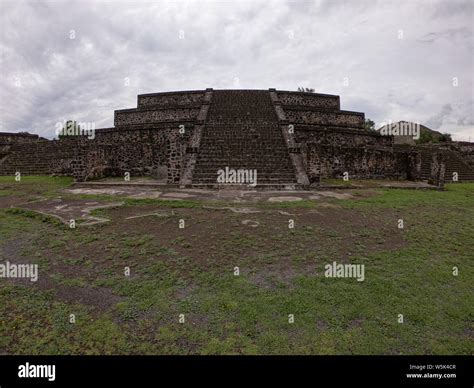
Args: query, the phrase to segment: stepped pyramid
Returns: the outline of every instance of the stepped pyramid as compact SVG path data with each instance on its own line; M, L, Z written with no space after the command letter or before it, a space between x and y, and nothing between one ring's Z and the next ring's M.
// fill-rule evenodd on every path
M219 176L222 170L257 174L257 186L267 189L290 189L304 188L325 178L340 178L346 171L352 179L380 178L401 179L431 179L440 159L445 164L446 182L455 171L461 181L474 180L474 144L450 142L447 146L429 148L405 145L394 146L394 138L364 129L364 113L341 110L339 95L275 90L215 90L210 88L202 90L162 92L137 95L137 108L114 110L114 127L96 129L92 140L82 136L63 135L57 140L49 140L25 133L0 133L0 175L13 175L52 174L73 176L77 182L112 176L121 177L128 173L131 177L151 176L157 179L159 184L171 184L183 187L221 187L223 183L233 186L233 181L220 182ZM238 182L234 183L253 187L254 181Z

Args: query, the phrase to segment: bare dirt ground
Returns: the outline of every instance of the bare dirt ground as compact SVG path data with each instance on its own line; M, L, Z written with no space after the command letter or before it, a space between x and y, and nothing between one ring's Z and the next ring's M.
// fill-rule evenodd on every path
M372 189L359 192L343 190L335 191L289 192L247 192L229 191L225 193L191 190L191 192L160 192L161 198L175 199L192 198L202 202L202 207L182 208L166 208L166 204L141 204L137 206L126 206L124 201L96 200L64 198L37 200L17 205L21 209L30 210L59 219L67 227L73 218L82 235L87 236L92 225L104 224L98 232L112 243L105 245L103 236L86 244L81 240L76 242L70 241L55 254L44 241L35 247L40 250L48 252L48 264L54 274L66 278L85 278L89 283L99 279L99 274L127 266L138 269L145 260L152 262L154 257L144 258L137 253L141 244L131 242L131 254L122 257L113 241L126 238L139 240L140 236L146 236L153 240L151 245L172 250L172 258L169 263L186 276L186 268L174 262L175 257L184 257L193 264L193 270L221 270L244 264L243 273L248 275L252 283L267 288L275 288L272 278L289 285L294 278L302 274L314 274L323 257L330 256L341 262L348 262L362 250L367 253L400 248L405 244L402 233L393 231L392 221L396 218L396 211L373 212L371 218L358 211L349 212L331 199L345 200L370 197L376 195ZM54 289L58 298L67 302L86 303L97 308L112 305L120 299L105 289L83 285L79 287L53 281L46 276L33 286L43 289ZM156 191L131 188L125 191L114 189L64 189L67 194L108 195L119 198L157 199ZM315 207L275 208L258 205L299 202L308 200ZM4 257L14 257L16 247L24 245L15 240L4 245L2 252ZM93 261L93 269L83 265L69 265L64 263L64 254L73 258L81 258L80 262ZM260 254L265 252L277 252L279 257L287 260L259 259ZM289 220L295 221L295 232L289 228ZM320 252L322 258L314 260L313 252ZM184 220L185 228L178 227L180 220ZM293 257L300 257L296 267L293 261ZM91 214L100 209L100 216ZM227 204L222 203L223 198L227 200Z

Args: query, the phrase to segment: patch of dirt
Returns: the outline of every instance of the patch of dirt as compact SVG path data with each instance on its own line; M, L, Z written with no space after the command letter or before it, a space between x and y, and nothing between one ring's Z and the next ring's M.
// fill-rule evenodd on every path
M321 331L325 331L329 328L329 324L325 321L321 320L317 320L316 323L316 327Z
M169 192L171 193L167 193L163 194L163 197L176 198L182 199L186 199L195 197L195 195L190 194L182 192Z
M324 256L339 262L349 261L351 257L369 254L376 251L397 249L405 245L403 234L397 227L398 214L387 208L381 213L373 212L369 215L360 211L328 207L290 213L295 222L295 230L288 229L288 214L271 209L261 210L253 215L251 221L246 217L246 213L211 211L204 209L175 208L170 210L151 205L113 208L106 211L106 216L113 221L102 226L101 234L122 236L139 237L144 235L152 236L155 246L171 248L181 257L188 257L194 266L202 267L206 270L210 267L228 267L255 260L260 255L271 253L278 257L281 263L287 261L289 256L307 256L307 261L314 264L312 257ZM98 241L81 247L81 254L89 253L99 257L111 253L104 250L103 243ZM132 257L128 259L114 258L114 266L128 265L132 262L138 265L144 261L132 252ZM185 220L185 228L179 229L179 219ZM249 226L258 223L258 228Z
M67 275L67 272L54 265L44 273L40 265L38 265L38 279L34 282L27 278L21 279L9 278L1 279L17 285L36 288L40 290L47 291L51 290L55 293L55 297L64 302L73 304L74 303L84 304L96 310L96 312L102 312L110 309L123 298L114 294L107 288L85 286L83 287L66 285L56 281L49 274L58 274ZM3 262L8 261L13 264L35 264L33 260L26 258L21 255L21 250L23 246L31 244L32 240L21 237L7 242L0 247L0 256Z
M364 323L364 319L360 318L356 318L356 319L351 320L347 326L348 329L353 329L362 327L363 323Z
M5 196L0 196L0 209L3 208L8 208L13 206L14 207L22 203L24 203L25 200L19 197Z
M249 277L250 282L261 288L268 289L276 289L279 283L283 283L287 286L291 286L293 280L296 275L294 269L290 267L283 268L279 269L272 269L267 267L265 270L260 270L257 272L250 274Z
M236 266L253 269L253 283L263 287L273 287L278 281L291 286L295 276L312 274L317 267L318 273L325 263L335 261L339 263L352 262L354 257L364 256L373 252L399 249L405 245L403 234L397 227L398 214L395 209L371 210L344 209L336 205L322 202L317 209L298 208L281 210L262 207L169 208L152 204L112 207L102 213L112 222L76 230L77 238L70 239L66 246L53 249L46 245L36 247L37 251L50 260L51 273L59 273L65 278L81 278L91 282L103 278L102 274L120 271L125 267L142 268L152 264L157 260L162 261L177 271L179 277L188 278L193 271L225 271ZM99 207L108 202L58 199L33 203L28 207L48 211L61 212L76 207L80 213L84 208ZM91 304L99 307L102 299L106 305L112 305L118 300L104 292L91 287L91 290L83 291L71 288L61 294L64 299L69 291L73 299L84 300L91 298ZM295 219L295 229L289 229L288 218ZM185 220L185 228L179 228L179 219ZM146 235L145 246L138 242ZM250 221L248 213L253 213Z
M331 203L327 203L323 202L322 203L318 203L318 207L324 208L341 209L342 207L342 206L335 204Z
M335 198L338 199L348 199L352 198L352 195L350 193L346 192L341 192L325 191L321 191L316 193L320 196Z

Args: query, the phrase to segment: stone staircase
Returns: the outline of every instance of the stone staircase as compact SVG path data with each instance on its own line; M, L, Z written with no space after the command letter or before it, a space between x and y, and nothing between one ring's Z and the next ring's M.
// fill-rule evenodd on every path
M463 181L474 181L474 169L466 163L463 159L457 152L449 150L445 152L445 182L449 182L452 181L453 173L456 172L458 173L458 180L462 182Z
M474 181L474 169L464 161L458 152L449 149L437 150L429 148L420 147L421 161L421 179L426 180L430 178L432 156L433 152L442 152L444 156L445 170L445 182L447 183L452 181L453 173L458 172L458 182L469 181Z
M420 177L422 180L426 180L430 179L431 171L432 151L431 151L427 149L420 148L421 162L421 166Z
M218 186L217 173L221 168L257 170L257 186L296 186L295 172L289 155L288 148L283 138L273 104L268 91L238 90L214 90L212 99L202 136L195 168L193 174L193 185L203 185Z
M49 147L47 147L47 142L44 142L44 148L38 147L37 148L36 143L28 144L20 144L11 146L5 154L0 157L0 175L13 175L17 172L19 172L23 175L46 175L50 173L50 162ZM30 152L34 149L38 152Z
M72 160L76 152L76 147L74 143L61 143L57 141L40 140L36 142L6 145L0 145L0 176L5 175L14 175L17 171L24 175L37 175L66 174L70 173L69 169L63 170L64 166L60 166L62 161Z

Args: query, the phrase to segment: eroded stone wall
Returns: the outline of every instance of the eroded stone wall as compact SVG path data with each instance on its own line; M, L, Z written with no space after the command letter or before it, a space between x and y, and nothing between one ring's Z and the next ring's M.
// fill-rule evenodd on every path
M129 125L135 125L152 124L171 121L184 122L195 121L201 108L183 108L181 109L164 109L142 110L116 110L115 112L114 125L118 127Z
M29 143L36 142L40 139L38 135L34 134L24 133L10 133L2 132L4 133L0 133L0 145L14 144L23 143Z
M183 134L179 133L179 125L171 124L153 128L136 130L136 129L125 130L107 129L97 130L95 139L91 140L84 136L64 137L59 140L43 140L32 143L15 144L10 146L7 156L9 162L0 164L0 175L13 175L19 171L22 175L41 174L71 175L80 181L109 176L124 176L125 172L129 172L131 176L152 176L158 178L163 178L169 183L175 183L179 182L187 145L193 132L193 125L187 125Z
M340 108L339 96L324 95L324 94L309 93L287 92L279 91L277 94L280 101L282 105L297 106L312 107L316 108L331 109L339 110Z
M185 106L200 105L204 98L205 92L200 91L196 92L191 92L169 93L145 94L138 96L138 102L137 104L138 108L142 108L156 106Z
M298 143L310 143L323 144L337 146L355 147L372 146L381 146L391 147L393 144L393 138L389 136L382 136L374 131L362 131L343 128L336 129L334 128L317 128L296 126L295 131L295 138Z
M462 157L463 157L464 161L472 167L474 168L474 143L466 142L453 142L452 144L454 149L459 152Z
M346 171L351 179L378 178L384 178L407 179L408 171L410 160L407 153L397 152L388 148L363 148L339 146L324 145L313 143L307 143L301 148L304 156L305 165L310 182L317 182L321 178L341 178Z
M131 176L152 176L156 178L163 178L163 174L166 174L165 178L168 183L178 183L180 178L187 145L193 132L193 125L186 125L184 133L180 133L178 125L171 124L166 126L162 125L157 128L121 130L107 130L97 131L95 139L91 140L84 138L60 140L67 144L76 142L81 148L81 162L76 162L79 166L74 174L80 180L86 180L103 176L123 176L125 172L129 172ZM84 172L79 172L82 168Z
M288 122L298 124L310 124L320 126L332 126L356 128L364 128L364 115L354 112L346 112L342 111L338 112L324 112L309 110L284 109Z
M388 136L381 136L378 132L347 128L319 128L311 126L295 126L295 138L300 147L303 157L306 172L311 183L317 182L322 178L341 177L346 171L352 179L375 178L416 179L419 174L419 159L410 152L398 151L393 148L393 138Z

